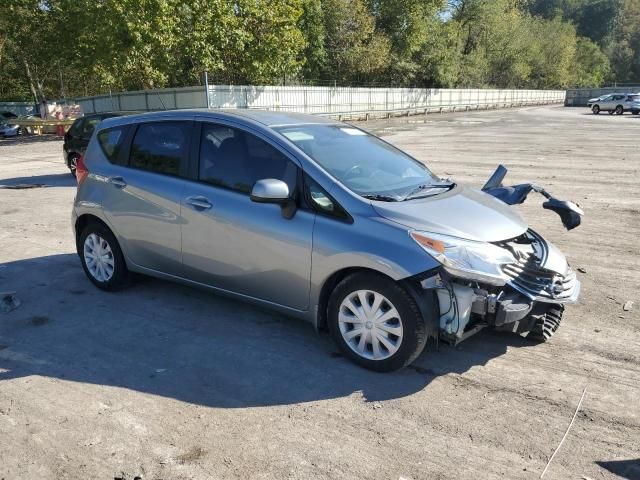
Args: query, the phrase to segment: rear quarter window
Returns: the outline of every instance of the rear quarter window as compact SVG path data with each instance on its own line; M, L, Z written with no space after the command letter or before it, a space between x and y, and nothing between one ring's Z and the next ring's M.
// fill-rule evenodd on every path
M127 130L127 126L121 126L107 129L105 129L99 132L97 136L98 142L103 152L109 161L110 162L116 164L123 164L120 160L121 155L120 155L126 134Z
M78 119L74 122L69 130L69 134L73 136L77 136L81 133L82 126L85 120L84 118L79 118L81 119Z

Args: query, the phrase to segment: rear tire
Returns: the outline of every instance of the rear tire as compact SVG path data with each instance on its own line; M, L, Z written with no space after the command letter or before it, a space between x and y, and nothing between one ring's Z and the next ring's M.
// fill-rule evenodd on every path
M408 365L416 359L424 349L427 339L426 323L418 306L411 295L401 286L392 280L379 274L365 273L355 273L342 280L335 288L329 301L328 310L328 326L331 334L345 356L359 365L371 370L382 372L395 371Z
M537 319L532 329L527 336L527 338L541 343L549 341L559 327L562 319L564 308L562 305L552 307L544 314Z
M608 113L609 115L613 115L615 112L614 110L609 110Z
M618 105L615 110L616 115L622 115L624 113L624 109L622 105Z
M129 273L120 247L113 233L105 226L96 222L92 222L85 227L78 240L77 248L85 274L96 287L106 291L114 291L122 289L129 284Z
M634 110L630 113L632 113L632 115L636 115L640 114L640 111L638 110Z
M594 105L592 108L592 109L593 114L597 114L596 115L600 113L600 107L598 105Z

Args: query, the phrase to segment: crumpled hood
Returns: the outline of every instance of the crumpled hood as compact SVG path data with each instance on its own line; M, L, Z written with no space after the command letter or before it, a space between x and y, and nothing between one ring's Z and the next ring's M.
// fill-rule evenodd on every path
M443 234L478 241L494 242L513 238L527 231L527 223L514 208L479 190L457 184L455 188L448 192L425 198L399 202L372 202L373 207L380 216L413 229Z

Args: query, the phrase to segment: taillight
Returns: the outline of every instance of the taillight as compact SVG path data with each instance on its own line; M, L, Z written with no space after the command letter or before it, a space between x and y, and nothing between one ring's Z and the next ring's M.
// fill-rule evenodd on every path
M80 155L77 160L76 165L76 179L79 186L88 176L89 172L85 164L83 155Z

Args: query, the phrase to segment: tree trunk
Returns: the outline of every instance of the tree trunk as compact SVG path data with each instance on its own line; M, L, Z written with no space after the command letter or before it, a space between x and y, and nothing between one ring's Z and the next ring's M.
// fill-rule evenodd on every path
M23 59L23 62L25 67L25 71L29 82L29 86L32 94L34 97L36 103L39 103L39 99L37 93L34 80L29 64L26 60L27 59Z

